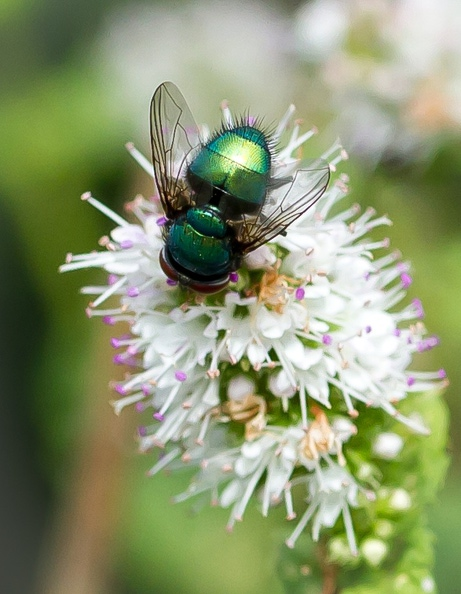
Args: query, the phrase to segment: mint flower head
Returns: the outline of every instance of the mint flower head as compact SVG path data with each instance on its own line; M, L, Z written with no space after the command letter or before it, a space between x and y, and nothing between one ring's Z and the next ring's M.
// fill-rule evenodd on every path
M406 297L412 281L408 262L402 261L398 252L389 250L389 240L375 238L376 229L390 225L390 220L369 209L361 213L357 205L341 207L348 193L348 177L337 170L347 155L338 143L320 157L329 162L332 179L324 195L281 234L247 255L225 289L211 296L194 292L167 278L158 262L167 221L157 195L147 199L139 195L126 206L127 218L123 218L86 193L82 198L116 223L110 236L101 239L102 251L69 256L61 271L98 267L106 273L106 283L82 289L92 297L86 313L114 327L114 363L131 369L125 380L113 384L115 413L131 405L144 419L138 429L140 451L152 453L154 460L148 474L153 476L163 469L196 468L195 477L175 501L198 497L229 510L228 530L232 530L250 505L257 505L266 517L274 506L284 506L287 519L295 524L286 531L286 544L291 548L305 531L327 551L327 563L353 567L361 563L374 568L387 558L392 538L399 537L397 518L415 505L415 481L397 483L397 470L406 460L411 470L415 439L430 432L414 394L428 393L446 384L444 371L416 371L412 359L437 345L439 340L425 331L421 301ZM274 156L271 176L292 176L301 165L300 148L315 132L302 133L291 106L274 133L279 147ZM148 174L153 175L151 163L130 144L127 149ZM227 104L222 104L223 116L228 125L234 121ZM203 126L200 139L205 144L211 133ZM175 155L181 164L187 156Z

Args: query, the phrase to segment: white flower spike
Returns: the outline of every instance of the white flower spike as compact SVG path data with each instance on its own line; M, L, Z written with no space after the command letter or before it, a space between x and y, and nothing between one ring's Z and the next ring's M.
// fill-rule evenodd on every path
M159 450L160 456L149 472L150 476L163 469L195 464L199 470L192 484L176 501L207 492L213 504L231 508L228 529L241 519L251 499L259 492L262 512L266 516L273 505L284 503L288 520L301 516L287 543L291 547L309 523L314 541L336 526L340 517L353 556L360 552L353 524L353 510L375 499L370 489L380 488L379 477L347 456L370 412L381 410L415 432L428 433L419 416L400 414L399 403L412 393L430 390L446 383L444 370L431 373L409 370L414 355L437 346L438 338L427 335L421 320L424 314L420 301L404 302L411 279L408 265L388 249L388 241L368 238L375 228L391 224L387 217L377 217L371 208L360 215L358 207L337 208L348 192L346 175L338 174L322 198L283 233L248 255L228 286L219 293L207 296L195 293L166 278L158 260L164 241L161 228L167 223L157 195L148 199L138 196L128 204L126 220L86 193L83 199L113 220L116 226L109 237L101 239L102 251L69 256L61 271L98 267L107 273L106 283L82 289L93 298L86 313L122 330L111 340L117 352L113 361L131 370L124 381L112 385L119 397L113 404L117 414L130 405L150 421L139 427L140 451ZM277 138L289 138L273 159L271 177L289 177L300 165L299 148L313 133L301 134L291 106L276 131ZM369 455L392 461L404 446L401 436L377 428L374 444L370 444ZM347 156L339 143L322 156L335 171ZM154 174L151 164L129 143L128 150L148 174ZM299 510L292 489L304 489L306 508ZM379 562L387 550L384 544L378 553L363 548L374 564ZM235 121L226 103L222 108L226 122ZM372 477L364 486L362 477Z

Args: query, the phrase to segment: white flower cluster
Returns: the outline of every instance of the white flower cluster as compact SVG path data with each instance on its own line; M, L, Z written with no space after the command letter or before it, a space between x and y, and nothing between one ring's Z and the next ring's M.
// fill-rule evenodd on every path
M377 0L314 0L301 5L295 20L295 31L300 58L316 65L318 75L334 108L341 106L339 120L336 124L349 146L368 160L377 161L390 154L402 157L429 157L429 149L434 149L434 144L440 142L437 132L457 129L461 124L461 69L460 64L461 46L459 32L461 24L461 5L455 0L396 0L392 2Z
M280 237L248 256L239 276L234 273L230 286L221 293L206 297L186 290L164 276L159 264L164 218L157 198L137 197L127 208L136 225L113 213L88 194L82 197L117 223L110 236L101 239L104 251L81 255L69 255L63 271L92 267L103 268L109 276L106 285L87 287L82 291L94 297L87 310L89 316L101 316L106 324L128 326L129 332L113 338L114 362L132 368L125 381L113 385L120 398L113 403L116 413L133 404L138 412L150 411L152 422L139 428L140 450L160 449L160 456L150 475L166 467L197 465L200 469L193 483L177 500L208 492L213 503L232 508L228 528L241 519L250 499L260 490L264 516L272 505L284 501L288 520L296 517L291 489L303 486L308 505L287 543L291 547L311 519L313 539L318 539L322 527L333 527L341 514L352 553L357 553L350 508L358 505L360 492L368 499L374 498L350 472L342 445L358 433L358 407L379 407L414 430L423 433L427 431L418 417L404 417L395 406L411 392L429 390L444 379L444 372L409 372L413 354L434 347L438 338L427 336L421 320L424 312L418 299L397 309L411 283L408 265L399 261L399 254L387 252L388 240L374 241L366 237L375 227L389 224L387 217L377 217L371 209L360 215L357 205L341 211L336 207L347 193L346 176L339 176L320 200ZM292 154L313 132L301 135L295 123L287 146L276 155L276 168L291 171L299 164ZM388 432L375 442L375 454L389 460L397 455L403 445ZM332 172L346 155L338 145L322 157L329 160ZM291 124L293 111L291 107L275 132L280 137ZM150 174L151 164L130 145L129 151ZM227 107L223 105L225 119L232 118Z

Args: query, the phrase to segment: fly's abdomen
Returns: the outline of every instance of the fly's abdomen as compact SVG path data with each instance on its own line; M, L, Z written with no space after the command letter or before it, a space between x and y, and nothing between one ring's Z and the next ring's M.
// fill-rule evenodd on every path
M201 182L220 190L234 198L232 202L228 199L225 206L237 212L251 213L257 210L264 201L270 173L271 159L269 148L264 134L259 130L250 126L241 126L223 132L202 148L189 166L189 177L191 184L194 189L200 188Z

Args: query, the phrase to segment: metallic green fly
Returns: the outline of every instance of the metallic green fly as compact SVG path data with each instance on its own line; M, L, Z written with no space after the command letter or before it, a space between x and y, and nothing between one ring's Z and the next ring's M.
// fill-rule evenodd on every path
M167 277L200 293L216 293L228 284L231 273L240 267L243 256L279 235L321 197L329 183L330 171L328 163L320 159L314 160L288 178L273 176L275 152L271 135L257 122L244 117L237 123L226 123L205 142L184 98L177 87L171 82L165 82L156 89L151 102L151 136L154 172L159 195L167 220L163 227L164 246L160 255L160 264Z

